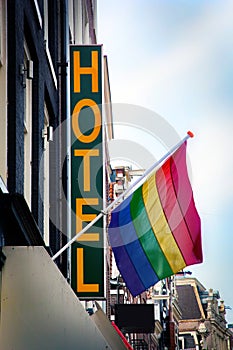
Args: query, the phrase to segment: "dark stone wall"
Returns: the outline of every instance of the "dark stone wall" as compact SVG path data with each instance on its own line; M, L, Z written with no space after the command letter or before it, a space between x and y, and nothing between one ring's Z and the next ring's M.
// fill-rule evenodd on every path
M22 78L19 73L19 64L23 62L24 55L23 46L24 36L23 25L23 21L19 20L20 18L24 18L22 5L20 6L19 2L10 0L7 4L8 16L8 190L11 192L17 192L21 194L23 193L24 174L23 163L24 152L23 148L24 134L24 92L22 86Z
M30 0L7 0L8 26L8 189L10 193L24 193L24 88L22 82L22 77L19 73L19 67L24 61L24 40L26 40L33 61L34 69L33 87L32 118L32 202L32 213L43 235L43 203L40 195L39 184L39 169L41 158L43 154L43 145L42 130L44 126L44 103L49 107L50 125L56 127L59 123L59 92L54 83L45 49L44 36L44 31L41 27L38 19L34 2ZM60 55L59 50L59 42L58 31L60 23L57 8L59 2L50 0L50 12L55 13L52 22L53 38L50 48L51 57L53 58L55 72L57 72L57 61ZM56 169L53 173L59 173L59 162L55 161L55 165ZM38 3L41 10L41 14L43 19L43 2L39 1ZM57 193L53 191L53 194L56 198Z

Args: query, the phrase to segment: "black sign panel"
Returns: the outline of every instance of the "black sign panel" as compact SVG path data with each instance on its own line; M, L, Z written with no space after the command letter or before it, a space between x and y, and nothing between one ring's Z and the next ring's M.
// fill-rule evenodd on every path
M154 333L154 304L115 304L115 322L120 329L124 333Z

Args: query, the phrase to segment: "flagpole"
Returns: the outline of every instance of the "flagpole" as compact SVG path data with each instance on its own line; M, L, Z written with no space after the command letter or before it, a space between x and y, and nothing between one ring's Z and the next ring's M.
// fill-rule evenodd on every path
M112 208L118 203L119 206L119 201L135 188L140 182L144 179L161 163L177 149L188 139L193 137L194 136L192 132L188 131L186 136L174 146L161 158L149 168L145 171L143 175L139 178L118 197L104 210L103 210L86 226L71 239L56 253L55 254L52 258L53 261L67 249L73 243L83 234L90 228L101 218L105 215L109 213Z
M193 133L189 131L188 131L186 136L179 142L174 146L161 158L149 168L145 171L143 175L140 177L130 186L115 200L106 208L106 215L115 205L115 204L129 193L131 192L133 188L134 188L154 170L155 170L157 166L165 160L170 155L177 149L188 139L191 137L194 137Z

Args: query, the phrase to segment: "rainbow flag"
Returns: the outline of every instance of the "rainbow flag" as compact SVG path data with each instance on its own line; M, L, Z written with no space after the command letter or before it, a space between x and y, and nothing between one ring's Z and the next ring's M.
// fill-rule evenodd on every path
M186 161L186 152L187 142L185 141L163 164L159 169L155 172L134 192L112 211L109 229L109 238L118 268L128 288L133 296L138 295L160 280L175 274L187 266L202 262L201 227L200 219L194 203L192 190L188 176Z

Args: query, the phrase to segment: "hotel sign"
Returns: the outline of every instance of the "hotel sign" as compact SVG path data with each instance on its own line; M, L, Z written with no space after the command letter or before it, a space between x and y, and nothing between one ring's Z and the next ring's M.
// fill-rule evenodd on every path
M97 216L103 207L103 160L102 137L102 113L101 109L102 97L102 53L101 46L70 46L70 95L71 117L71 199L72 215L71 224L72 236L79 232ZM101 218L95 225L86 232L72 244L71 255L71 284L73 289L79 298L87 299L104 298L104 266L103 221Z

